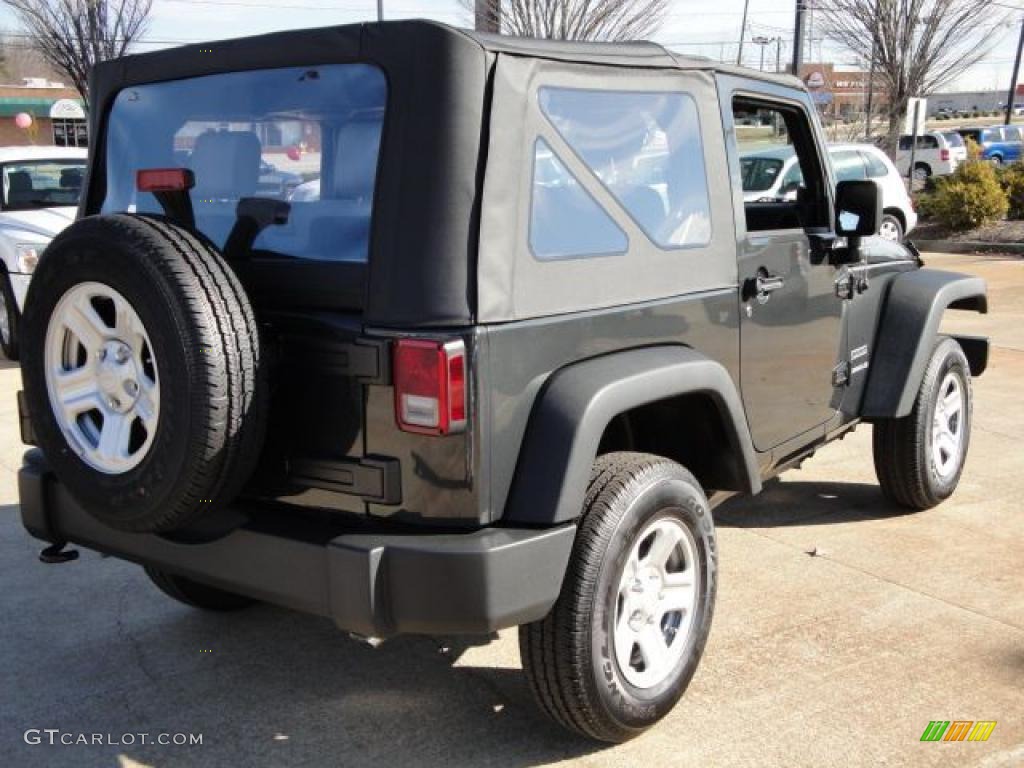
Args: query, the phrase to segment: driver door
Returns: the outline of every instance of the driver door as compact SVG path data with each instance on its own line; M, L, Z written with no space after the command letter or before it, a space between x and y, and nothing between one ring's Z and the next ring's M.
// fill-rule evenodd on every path
M744 189L742 210L738 212L741 339L741 390L755 447L763 453L804 435L809 443L836 413L841 396L832 375L842 353L842 303L835 293L837 268L829 263L828 251L832 241L830 182L809 115L803 103L738 96L732 100L733 138L739 165L753 158L775 157L783 161L779 171L788 177L795 156L797 185L776 185L777 195L767 197Z

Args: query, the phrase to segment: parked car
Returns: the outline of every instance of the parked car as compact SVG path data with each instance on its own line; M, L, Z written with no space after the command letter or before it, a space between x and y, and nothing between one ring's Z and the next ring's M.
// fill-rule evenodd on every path
M981 148L982 158L990 161L994 164L1000 165L1018 160L1021 156L1022 144L1021 128L1017 126L995 126L986 128L962 128L957 130L964 139L970 139L976 142Z
M0 174L2 178L2 193L0 197L0 350L10 360L18 360L20 321L30 280L41 255L50 240L73 220L83 182L87 153L85 149L48 147L0 147Z
M961 135L953 131L948 132L932 131L918 136L914 154L914 179L920 183L933 176L942 176L952 174L959 165L967 160L966 146ZM899 137L895 164L901 176L906 177L910 166L913 137L909 135L903 135Z
M281 199L288 199L295 189L303 183L303 178L301 174L282 170L268 161L262 160L258 180L257 194L261 196L275 197Z
M881 190L883 213L879 234L883 238L898 241L916 227L918 218L902 178L887 155L876 147L864 144L829 145L828 152L837 181L870 179L876 182ZM758 150L742 156L741 163L744 198L746 202L796 201L800 189L804 187L803 177L796 153L792 145L766 150Z
M68 542L141 564L158 589L187 605L224 611L262 600L325 616L356 635L486 633L518 625L524 672L542 710L573 731L610 743L632 738L670 712L694 675L710 632L720 565L712 508L733 493L759 493L764 482L859 426L870 425L881 494L909 509L931 508L955 492L972 429L971 376L985 370L987 339L936 333L945 309L986 311L982 279L924 268L915 250L875 237L882 219L881 187L866 179L836 181L813 98L797 79L677 56L655 44L561 42L482 35L416 20L286 32L218 43L216 58L193 45L97 64L93 71L96 134L104 142L90 168L82 218L55 239L39 266L26 309L21 425L32 450L19 473L20 515L26 530L46 543L44 562L68 562ZM265 136L281 120L320 138L320 197L299 204L251 194ZM793 145L804 179L797 198L743 203L740 159L764 139ZM168 168L181 129L198 121L231 126L198 143L188 168ZM736 132L735 122L753 119L768 130Z

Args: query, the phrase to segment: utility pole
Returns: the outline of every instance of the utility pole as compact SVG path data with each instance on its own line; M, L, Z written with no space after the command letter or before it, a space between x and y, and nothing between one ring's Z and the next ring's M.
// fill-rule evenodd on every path
M802 59L803 35L805 4L805 0L796 0L796 10L793 49L792 72L793 76L799 76L799 70Z
M737 66L742 66L742 58L749 6L749 0L745 0L742 18L737 58L736 62Z
M776 51L776 60L775 73L781 73L781 51L782 37L775 37Z
M383 0L377 0L377 21L379 22L383 21Z
M1024 50L1024 19L1022 19L1020 36L1018 44L1008 97L1006 107L1005 124L1008 125L1012 122L1012 117L1014 112L1014 108L1019 69L1022 55L1022 50Z

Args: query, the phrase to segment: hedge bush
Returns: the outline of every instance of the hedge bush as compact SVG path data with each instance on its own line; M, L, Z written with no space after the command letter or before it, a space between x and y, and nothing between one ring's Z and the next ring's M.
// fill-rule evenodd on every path
M1009 206L1009 200L995 168L989 163L981 161L969 161L959 166L952 175L937 180L934 193L919 202L922 212L954 231L969 230L998 220L1006 216Z
M1004 167L998 174L1000 183L1008 199L1008 218L1015 219L1024 219L1024 162L1015 162Z

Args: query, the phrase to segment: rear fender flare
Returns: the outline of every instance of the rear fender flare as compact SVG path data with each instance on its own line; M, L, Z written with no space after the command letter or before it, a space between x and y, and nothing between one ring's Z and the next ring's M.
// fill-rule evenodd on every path
M944 312L948 309L963 309L987 313L986 283L982 278L932 269L921 269L900 274L892 282L878 328L869 377L860 414L864 419L901 418L910 413L926 368Z
M579 516L602 434L614 417L633 408L680 395L695 393L710 394L723 420L741 487L733 490L759 493L762 481L739 394L724 366L684 346L658 346L617 353L573 364L553 373L532 411L514 475L504 519L507 523L551 525L573 520Z

